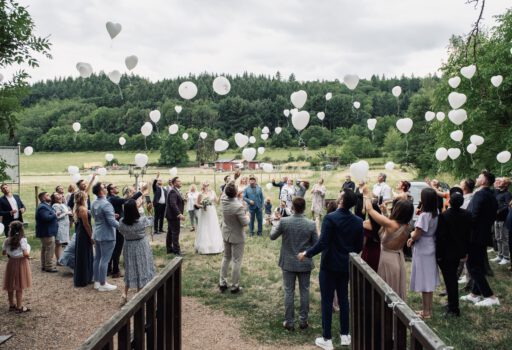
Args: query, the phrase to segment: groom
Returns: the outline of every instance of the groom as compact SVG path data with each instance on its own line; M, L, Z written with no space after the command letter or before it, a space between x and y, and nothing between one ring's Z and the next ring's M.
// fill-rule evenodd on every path
M171 181L172 188L169 192L167 196L165 215L168 221L168 230L166 240L167 254L173 253L181 257L182 254L179 243L180 225L180 221L186 220L183 214L184 208L184 201L180 191L181 185L181 181L178 177L174 177Z

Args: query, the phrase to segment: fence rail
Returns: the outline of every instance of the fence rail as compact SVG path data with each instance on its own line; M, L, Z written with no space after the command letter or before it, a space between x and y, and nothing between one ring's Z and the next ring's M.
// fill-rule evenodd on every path
M391 288L379 275L356 254L352 253L350 257L350 299L352 335L352 348L356 350L374 350L381 349L385 350L392 349L396 350L407 349L419 350L424 349L431 350L454 349L445 344Z
M162 271L116 314L83 343L79 349L85 350L94 349L157 349L180 350L182 345L181 340L181 272L182 258L176 257Z

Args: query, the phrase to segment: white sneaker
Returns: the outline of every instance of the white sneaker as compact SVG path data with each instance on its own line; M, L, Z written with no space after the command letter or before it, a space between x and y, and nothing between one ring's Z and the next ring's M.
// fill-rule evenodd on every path
M489 260L489 261L494 262L499 262L503 259L501 257L497 256L494 258Z
M94 282L94 289L98 290L100 286L100 283L98 282Z
M350 346L351 344L351 336L349 335L340 335L341 341L341 346Z
M491 248L487 249L488 254L489 253L491 253L495 250L492 248Z
M493 298L489 297L484 299L483 300L476 303L475 302L475 306L483 306L487 307L498 306L500 305L499 299L497 297Z
M322 337L318 337L315 341L315 345L325 350L333 350L334 348L332 344L332 340L326 340Z
M117 288L117 286L106 283L104 285L100 285L100 288L99 286L98 291L102 292L106 292L116 290Z
M458 281L458 284L464 284L468 282L466 275L462 276Z
M475 303L477 303L481 301L481 297L479 296L472 296L472 294L470 294L460 297L460 300L465 301L469 301Z
M498 261L498 265L508 265L510 262L510 260L505 258L503 258L499 263Z

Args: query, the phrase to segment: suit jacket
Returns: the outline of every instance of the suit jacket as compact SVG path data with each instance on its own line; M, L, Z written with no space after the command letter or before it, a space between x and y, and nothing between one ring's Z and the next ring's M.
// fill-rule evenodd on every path
M439 216L437 229L436 232L436 254L437 260L446 261L458 261L466 256L468 250L469 242L471 234L472 220L471 214L466 210L462 209L449 208Z
M165 217L169 220L176 220L179 214L183 214L184 210L184 200L178 190L173 187L169 192L167 196L166 206L165 211Z
M353 252L358 253L362 250L364 234L363 231L363 220L345 209L337 209L337 210L325 216L322 225L320 238L314 246L306 251L306 257L312 257L322 251L322 255L320 268L327 271L336 272L343 272L348 274L349 270L349 254Z
M282 235L282 242L278 264L283 270L293 272L306 272L310 271L315 267L311 258L307 258L301 263L297 258L297 254L312 247L318 240L315 222L306 218L303 214L295 214L292 216L282 218L277 225L273 227L269 239L274 240Z
M251 211L258 210L262 210L264 201L262 190L260 186L256 185L254 188L250 186L246 187L243 194L243 200L248 204L250 212ZM254 204L250 205L250 201L254 201Z
M13 214L11 215L10 211L13 210L6 196L0 197L0 215L2 218L2 222L5 227L5 233L7 236L9 224L14 220ZM26 207L25 206L18 195L12 194L17 203L18 210ZM19 212L19 218L16 220L23 222L22 214L23 213Z
M104 197L98 197L92 204L91 209L91 213L94 220L93 235L93 239L97 241L116 241L116 230L119 226L119 222L115 218L115 214L114 209L111 203Z
M474 245L485 245L489 242L491 237L492 227L496 218L498 206L494 193L487 187L485 187L477 191L476 191L468 207L468 211L472 214L472 230L470 243Z
M161 187L157 185L157 179L154 179L152 186L154 196L153 199L153 205L155 206L158 204L162 194L162 191L164 191L164 197L167 202L167 194L168 196L167 190L165 187Z
M341 192L342 191L345 189L352 189L350 190L355 191L355 183L352 181L345 181L342 186Z
M118 222L123 215L123 206L128 199L119 197L120 196L115 195L113 196L107 196L107 200L111 203L114 209L114 213L119 215L119 217ZM138 191L129 199L132 199L137 200L138 198L142 196L142 192Z
M245 239L245 233L244 226L248 225L250 219L247 218L243 204L236 198L230 198L225 195L221 197L221 207L223 216L222 227L222 233L224 241L235 244L243 243Z
M51 237L56 235L58 231L58 221L56 213L50 204L43 202L37 206L35 218L36 222L35 234L37 238Z

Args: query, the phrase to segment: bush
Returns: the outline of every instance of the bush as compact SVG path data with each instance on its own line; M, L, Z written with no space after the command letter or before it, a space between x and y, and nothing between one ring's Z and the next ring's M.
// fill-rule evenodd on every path
M187 143L183 140L181 136L173 135L168 135L162 145L160 149L160 155L159 164L164 165L173 166L185 164L188 162Z

